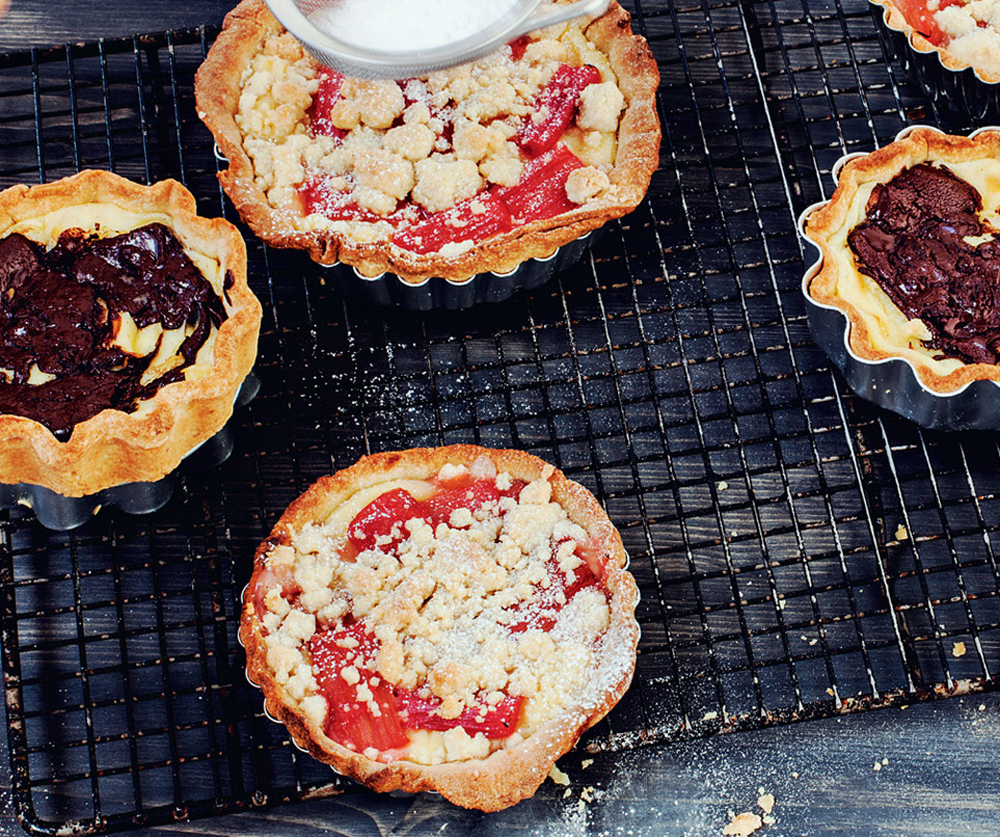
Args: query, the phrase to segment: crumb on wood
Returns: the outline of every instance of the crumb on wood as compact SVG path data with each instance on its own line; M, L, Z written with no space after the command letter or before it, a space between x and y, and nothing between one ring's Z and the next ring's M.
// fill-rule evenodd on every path
M909 535L908 531L904 525L900 524L897 528L895 532L895 536L897 541L905 541L909 539Z
M592 786L586 786L581 790L580 795L580 799L585 802L589 803L593 802L594 798L594 794L595 788Z
M709 721L714 720L718 718L718 711L707 711L702 717L701 721Z
M729 486L727 482L723 480L718 482L717 486L717 490L720 492L727 490Z
M876 773L877 772L881 771L882 767L883 766L881 762L877 761L873 764L873 769Z
M557 765L553 765L548 775L556 785L568 786L570 783L570 779L568 775L560 769Z
M775 799L774 794L766 793L760 788L757 804L767 815L771 814L775 805Z
M954 657L959 658L965 655L967 651L965 643L960 641L958 642L954 642L953 645L952 653Z
M763 822L760 816L754 813L745 812L733 817L728 825L725 826L722 833L725 837L748 837L762 827Z
M584 759L581 763L581 768L586 769L590 767L594 763L594 759Z
M571 788L566 788L566 789L563 794L563 798L566 799L572 796L573 792Z

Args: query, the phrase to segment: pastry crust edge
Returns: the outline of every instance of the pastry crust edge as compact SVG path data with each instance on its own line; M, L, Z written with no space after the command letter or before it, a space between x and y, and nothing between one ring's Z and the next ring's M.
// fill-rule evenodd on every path
M225 17L222 31L196 75L195 89L198 111L230 165L218 177L241 217L262 240L275 247L301 249L321 265L332 265L341 262L372 278L387 271L414 285L434 276L458 283L484 272L508 273L530 258L547 259L560 247L634 210L644 197L659 162L660 129L655 99L659 83L659 70L647 41L631 32L631 16L615 2L586 28L588 37L608 56L627 104L619 124L615 165L608 177L616 193L615 199L595 199L575 210L530 223L491 238L454 257L409 252L386 241L361 243L336 230L292 231L275 219L276 211L255 184L253 164L243 148L242 134L235 121L243 73L265 37L284 30L261 0L244 0Z
M918 362L908 353L888 351L873 345L866 317L852 302L839 295L836 290L838 267L827 239L844 226L853 199L861 185L874 181L885 183L905 168L928 160L931 155L944 162L962 162L991 157L1000 159L1000 132L985 131L972 138L945 134L936 131L916 128L905 137L864 156L848 161L839 174L837 187L831 199L810 214L803 225L806 237L821 250L821 265L808 284L808 295L813 301L839 309L849 320L848 347L857 357L870 362L898 359L907 361L914 369L924 387L935 394L946 395L957 391L977 380L1000 381L1000 365L978 363L966 364L946 374L936 372L933 358L928 354L926 362Z
M247 284L246 247L237 229L225 220L198 217L195 197L177 181L167 180L145 187L104 170L87 170L51 183L33 186L17 185L0 192L0 238L18 221L68 206L89 203L109 203L134 213L165 213L172 218L170 226L185 246L221 258L234 280L226 292L231 311L218 330L211 372L198 380L174 382L158 389L142 416L109 408L76 425L67 441L60 441L47 426L23 416L0 414L0 482L39 485L68 497L83 497L120 484L156 481L174 470L186 454L219 431L231 415L238 391L255 360L262 308Z
M291 532L310 522L322 520L356 491L383 481L405 477L426 478L435 475L446 462L470 465L478 456L486 454L500 469L527 481L540 477L547 463L523 451L489 449L473 445L456 445L439 448L422 448L366 456L350 467L321 479L290 505L255 555L253 574L244 592L240 639L246 650L248 679L264 692L266 711L286 726L295 743L342 774L358 780L375 791L436 791L456 805L490 812L504 809L534 794L558 759L572 748L584 731L603 718L628 690L634 671L640 629L633 615L640 596L634 578L625 568L627 557L618 532L594 496L584 487L570 480L557 468L549 478L554 500L560 503L574 520L605 546L609 556L606 586L611 595L611 621L607 630L620 632L621 641L604 653L606 657L631 660L631 664L622 666L622 675L592 705L567 707L514 748L498 750L484 758L429 766L403 760L385 763L372 760L329 739L321 728L301 713L283 687L270 676L261 626L255 612L254 589L265 566L264 557L275 545L290 544Z

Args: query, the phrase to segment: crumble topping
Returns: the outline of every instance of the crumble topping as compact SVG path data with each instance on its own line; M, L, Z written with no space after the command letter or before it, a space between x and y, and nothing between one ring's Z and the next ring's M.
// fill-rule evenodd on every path
M244 133L244 147L253 164L256 184L291 227L302 230L333 228L361 242L383 240L421 220L421 213L441 213L492 187L516 187L525 171L525 157L518 145L518 132L527 119L541 124L549 114L547 106L536 101L561 65L597 67L601 80L582 90L579 111L560 139L589 171L566 187L569 208L599 198L613 188L606 176L614 164L619 116L626 104L606 55L587 39L581 22L537 33L516 58L510 46L474 63L402 82L345 79L324 114L323 72L287 32L267 38L243 75L236 122ZM318 182L341 203L367 214L327 213L311 204L302 192ZM317 118L328 120L335 132L314 131L311 126ZM469 248L450 246L461 253Z
M599 194L610 185L607 175L596 167L589 166L571 171L567 177L566 190L567 196L572 203L581 204L585 203L588 199Z
M518 494L476 506L469 488L469 507L457 507L434 528L421 516L400 521L351 561L341 557L355 516L377 498L402 487L418 502L439 490L431 482L419 480L394 481L358 491L325 521L308 525L293 535L291 544L272 547L258 586L269 668L304 714L322 728L328 709L310 660L309 641L317 634L360 622L379 641L374 651L347 633L335 634L349 661L338 675L377 719L382 711L375 692L384 682L439 701L438 715L449 720L475 709L481 720L514 695L525 700L519 725L505 738L492 740L480 732L470 735L461 725L445 730L409 729L404 758L427 764L481 757L498 748L515 746L563 708L579 704L590 689L602 689L604 676L593 667L609 634L610 604L601 586L582 587L567 600L561 589L555 596L559 614L548 630L521 623L550 588L553 558L570 586L586 562L575 552L588 542L588 535L551 496L551 467L538 479L523 486ZM499 492L510 490L515 481L484 457L472 465L472 473L485 470ZM470 472L466 466L445 465L435 478L439 486ZM376 752L371 758L390 759L394 755Z

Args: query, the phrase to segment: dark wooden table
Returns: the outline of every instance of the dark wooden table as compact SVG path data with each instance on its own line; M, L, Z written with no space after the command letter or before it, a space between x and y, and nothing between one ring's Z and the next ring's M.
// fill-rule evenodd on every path
M774 821L759 833L770 837L816 835L1000 835L1000 774L995 767L1000 731L997 695L975 696L802 723L669 746L649 746L622 753L600 755L585 769L583 754L571 753L561 763L572 779L568 794L548 782L535 798L505 812L489 815L460 810L434 797L380 797L363 792L176 825L147 832L159 834L309 835L324 834L370 835L387 834L505 835L510 834L719 835L733 812L756 811L760 788L775 796ZM221 22L228 5L224 0L53 3L48 0L15 0L0 24L0 51ZM12 812L6 736L0 736L0 834L22 834ZM593 788L590 803L579 799L583 788Z

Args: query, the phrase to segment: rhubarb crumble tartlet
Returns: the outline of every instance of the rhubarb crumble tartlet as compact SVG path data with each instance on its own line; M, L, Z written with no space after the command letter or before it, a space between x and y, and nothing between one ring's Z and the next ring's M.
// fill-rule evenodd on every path
M297 744L341 772L377 790L437 791L458 805L493 812L531 796L560 757L621 698L632 679L639 631L634 616L638 595L618 533L592 495L551 466L523 452L454 446L374 455L319 482L290 506L256 554L254 572L245 593L240 635L247 651L248 677L264 691L267 711L286 725Z
M65 497L84 497L121 484L157 481L176 468L183 457L223 428L254 359L262 309L246 283L246 250L238 231L227 221L197 217L195 198L174 180L143 187L105 171L86 171L66 179L35 187L15 186L0 193L0 453L1 483L42 487Z
M659 74L647 42L631 32L629 15L614 2L603 16L532 34L475 63L403 81L367 81L344 77L316 63L258 0L245 0L226 17L224 28L196 77L198 110L230 165L219 177L244 220L270 245L303 249L320 264L347 263L367 277L392 272L411 284L436 276L458 283L483 272L508 272L530 258L548 258L560 247L637 207L657 166L660 132L654 103Z
M894 142L868 155L853 155L836 168L839 183L832 200L807 210L802 221L805 237L821 250L821 258L807 274L804 283L814 333L860 394L929 426L984 429L998 425L995 404L1000 387L1000 220L1000 132L985 129L969 137L949 136L931 128L910 128ZM818 326L822 312L840 312L839 325Z

